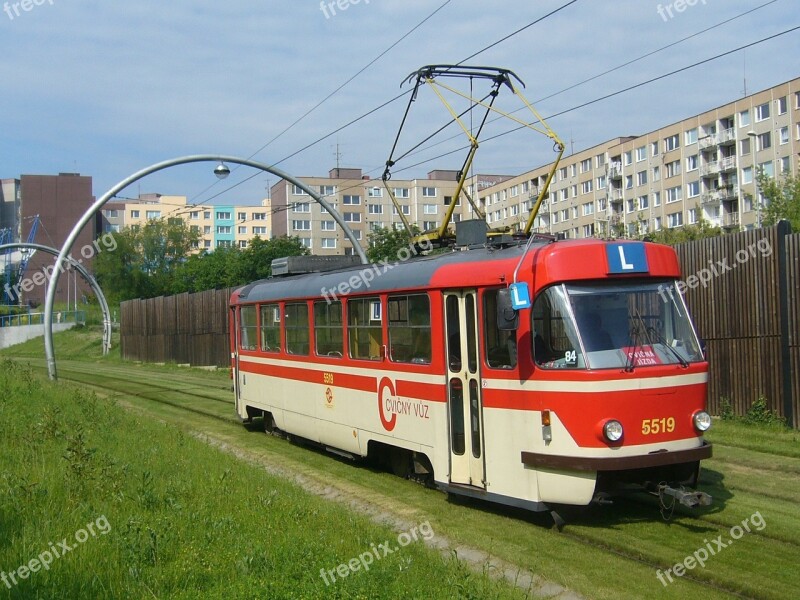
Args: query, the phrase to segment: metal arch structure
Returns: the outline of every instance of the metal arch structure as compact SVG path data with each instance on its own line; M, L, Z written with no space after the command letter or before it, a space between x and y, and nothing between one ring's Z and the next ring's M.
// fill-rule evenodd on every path
M355 235L339 213L319 194L300 180L275 167L248 159L232 156L204 154L180 157L156 163L133 174L115 185L89 207L70 233L58 255L51 285L48 291L45 304L45 350L49 377L53 380L57 379L55 356L53 343L52 320L56 286L61 270L81 231L94 218L97 213L109 200L131 184L148 175L170 167L199 162L224 162L252 167L272 174L293 184L305 192L324 208L339 225L353 245L354 250L365 265L369 262Z
M107 355L111 348L112 330L112 320L108 303L97 281L92 275L82 264L71 257L67 257L66 260L70 266L80 273L90 286L98 299L103 315L103 354ZM54 248L30 242L21 242L0 245L0 251L7 250L18 249L22 250L27 249L40 251L57 257L60 251ZM55 288L56 281L55 274L58 269L58 262L51 277L51 287ZM52 325L51 321L47 321L45 328L46 330ZM49 318L52 319L52 312Z

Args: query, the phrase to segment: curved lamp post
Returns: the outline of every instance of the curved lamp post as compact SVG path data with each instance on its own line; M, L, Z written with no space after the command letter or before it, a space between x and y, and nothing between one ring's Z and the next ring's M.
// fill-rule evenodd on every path
M57 258L55 268L45 303L45 348L49 377L57 380L55 356L53 344L52 319L56 286L61 269L81 231L94 217L97 212L113 197L126 187L144 177L155 172L178 165L201 162L217 162L221 164L214 170L218 178L225 178L230 171L223 163L227 162L255 168L275 175L290 182L304 191L323 207L339 225L353 245L354 250L365 265L369 262L355 235L339 213L315 191L298 179L279 169L253 160L230 156L205 154L207 155L194 155L170 159L150 166L131 175L114 186L93 204L85 213L69 234Z
M108 304L102 290L96 280L81 263L69 257L65 260L77 271L78 271L91 287L97 298L103 313L103 354L107 355L111 347L112 321ZM0 251L7 250L18 249L22 250L27 249L40 251L53 256L58 256L59 251L50 247L34 243L27 243L23 242L0 245Z

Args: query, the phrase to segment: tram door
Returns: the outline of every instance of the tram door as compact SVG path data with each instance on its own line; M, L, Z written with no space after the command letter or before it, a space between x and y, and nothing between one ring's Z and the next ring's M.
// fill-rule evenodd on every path
M485 488L483 429L482 424L482 407L478 344L477 294L475 290L445 293L445 317L448 376L448 403L450 446L450 482Z
M232 323L234 330L234 346L232 358L234 358L234 371L233 376L235 384L235 400L237 413L241 414L240 408L241 394L240 368L239 359L239 351L241 347L241 327L239 311L234 308L231 309Z

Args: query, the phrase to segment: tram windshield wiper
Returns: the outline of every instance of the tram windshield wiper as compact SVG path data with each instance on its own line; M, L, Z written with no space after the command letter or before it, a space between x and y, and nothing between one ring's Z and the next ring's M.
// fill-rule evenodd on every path
M683 357L680 354L676 349L672 347L660 332L654 327L650 327L647 331L654 334L658 342L668 349L672 355L673 355L683 368L688 368L689 364L687 360Z

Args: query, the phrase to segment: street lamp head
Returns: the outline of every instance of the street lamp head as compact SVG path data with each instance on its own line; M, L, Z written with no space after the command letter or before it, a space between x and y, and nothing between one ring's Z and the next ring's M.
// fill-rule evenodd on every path
M220 162L220 164L214 169L214 173L218 179L222 180L228 177L230 170L224 162Z
M751 137L755 137L758 135L755 131L751 130L747 132L747 135Z

